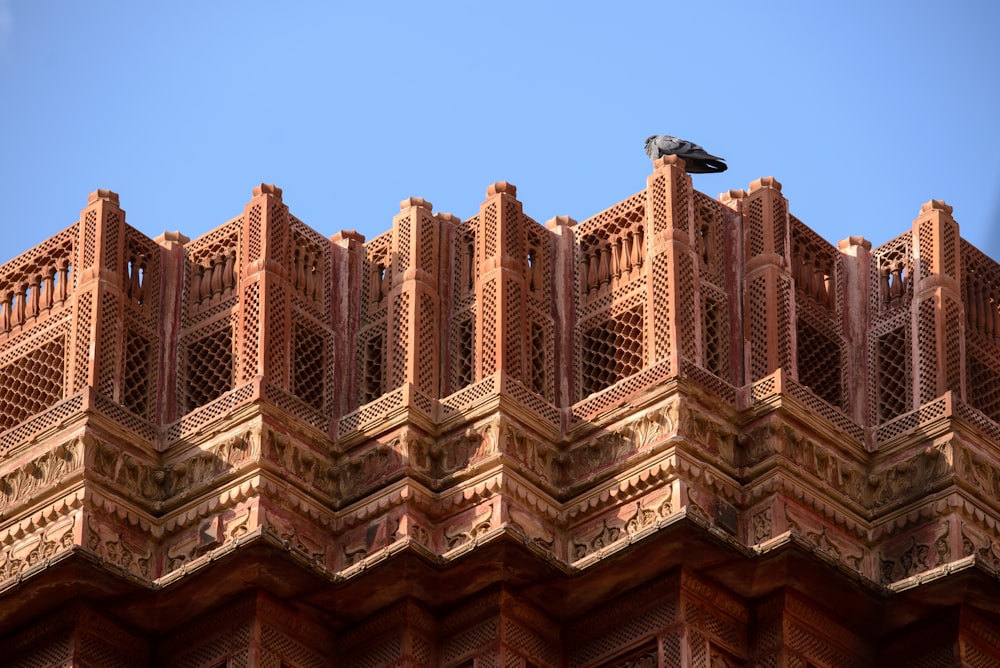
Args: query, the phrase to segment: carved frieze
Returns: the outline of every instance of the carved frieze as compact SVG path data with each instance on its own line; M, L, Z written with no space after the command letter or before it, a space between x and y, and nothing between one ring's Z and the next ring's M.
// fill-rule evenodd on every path
M253 504L245 503L229 509L223 509L213 515L201 519L196 525L190 526L165 540L163 546L163 564L160 576L165 575L180 568L207 553L239 538L248 533L252 519Z
M679 412L680 416L678 432L696 443L706 452L720 459L731 466L735 466L736 431L728 425L711 418L704 410L694 406L685 405Z
M405 432L388 441L381 441L355 454L345 455L338 463L340 478L340 493L344 499L351 499L374 485L388 481L403 468L408 436Z
M500 433L505 424L498 417L478 427L471 427L432 444L427 448L430 464L425 470L431 471L437 475L448 475L467 468L498 451Z
M0 477L0 510L5 509L29 498L37 491L46 489L56 485L64 476L81 468L83 461L84 443L82 438L75 438L50 450Z
M972 484L976 489L984 494L987 498L1000 499L1000 469L995 462L984 454L973 450L966 445L954 448L956 470L962 479Z
M0 551L0 582L15 578L27 570L62 552L72 549L74 542L74 528L79 516L75 513L38 529L32 533L3 547Z
M670 516L673 511L673 488L669 485L650 494L639 501L623 505L611 514L586 524L577 533L578 538L572 539L570 553L572 560L578 561L619 541L628 539L656 525L660 521Z
M859 543L856 537L844 535L832 525L825 523L810 513L801 512L785 503L783 507L785 522L788 530L807 541L836 561L846 564L854 570L860 572L862 568L866 552L864 546Z
M866 492L866 484L871 482L864 467L859 463L845 457L840 453L805 436L788 425L772 421L762 426L743 432L737 437L738 459L744 466L752 467L775 455L780 456L795 465L795 471L804 473L821 482L827 490L842 493L846 498L856 501L862 501Z
M499 524L498 515L499 497L460 514L455 518L446 523L443 532L445 544L445 550L449 551L469 543L475 543Z
M950 556L949 540L950 526L949 522L940 522L917 528L905 535L884 542L879 550L878 561L878 576L881 582L887 584L910 577L947 563Z
M123 533L120 527L97 520L91 514L86 521L85 547L93 554L135 575L148 579L155 577L153 573L153 562L154 554L151 543L148 539L144 540Z
M953 459L952 445L950 440L936 445L927 446L912 456L876 469L869 475L866 493L864 498L869 506L874 509L903 501L926 492L934 482L951 471L950 463Z
M305 482L307 486L330 496L336 496L339 491L339 481L340 477L338 469L328 457L295 442L286 436L267 429L262 439L264 457L275 464L285 472Z
M961 526L961 535L963 556L974 556L980 561L995 571L1000 571L1000 547L995 533L991 533L969 522L962 521Z
M603 432L568 451L561 482L568 484L594 475L623 461L633 454L648 449L674 433L677 420L677 408L675 403L649 410L637 418L617 427L610 431Z
M524 510L508 502L507 513L511 526L515 528L529 540L544 549L551 551L555 541L555 534L553 528L542 518L535 513Z
M148 500L157 511L170 499L209 485L215 479L260 454L260 433L255 430L249 430L241 434L223 439L207 450L168 465L162 466L152 454L147 458L137 456L105 441L97 442L94 448L91 469L95 475L101 477L126 491L130 498Z

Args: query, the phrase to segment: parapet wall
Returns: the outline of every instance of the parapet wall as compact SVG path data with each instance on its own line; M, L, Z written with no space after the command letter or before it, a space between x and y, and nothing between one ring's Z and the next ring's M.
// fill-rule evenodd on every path
M1000 418L1000 266L960 238L948 204L925 203L911 229L878 248L855 236L832 246L791 214L778 182L769 177L714 200L694 190L680 163L667 158L657 163L645 189L580 224L561 216L542 226L524 214L513 184L492 184L478 214L463 222L416 197L404 200L390 230L369 241L350 231L326 239L287 212L279 187L260 185L241 215L194 241L174 233L151 240L127 224L116 193L92 193L78 223L0 268L0 375L7 390L0 404L0 449L16 448L85 406L125 426L142 441L162 451L247 402L264 399L333 440L350 440L397 414L433 429L458 424L469 411L502 395L536 417L538 429L561 441L671 377L689 377L738 410L765 399L779 385L870 450L915 425L913 414L947 393L991 422Z

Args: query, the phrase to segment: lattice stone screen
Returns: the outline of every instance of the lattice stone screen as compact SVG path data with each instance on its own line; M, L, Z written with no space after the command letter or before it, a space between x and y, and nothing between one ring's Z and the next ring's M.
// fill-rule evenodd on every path
M65 336L61 335L48 341L12 360L0 368L0 388L4 388L0 395L0 430L4 430L15 426L34 414L39 413L57 403L63 397L65 360Z
M643 336L644 332L643 313L644 309L641 304L582 333L581 369L582 395L586 396L604 389L640 371L643 367Z
M221 329L191 342L184 347L184 356L186 360L183 382L183 395L181 404L184 412L189 412L214 400L233 388L234 371L232 329L227 323Z

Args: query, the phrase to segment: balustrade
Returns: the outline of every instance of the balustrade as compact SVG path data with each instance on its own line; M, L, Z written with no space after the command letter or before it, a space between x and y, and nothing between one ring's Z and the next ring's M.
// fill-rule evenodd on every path
M589 298L594 298L611 285L612 289L627 282L637 275L645 260L643 228L639 227L632 230L624 230L619 234L607 239L599 239L580 254L580 275L584 294Z
M34 319L63 305L70 293L68 286L70 280L71 266L67 258L56 258L48 262L39 262L4 279L0 277L0 285L6 284L8 288L0 290L0 333L9 333L23 326Z
M224 253L220 253L213 256L209 259L207 264L195 264L193 268L191 289L193 302L199 306L206 306L230 297L235 289L236 285L235 260L235 250Z

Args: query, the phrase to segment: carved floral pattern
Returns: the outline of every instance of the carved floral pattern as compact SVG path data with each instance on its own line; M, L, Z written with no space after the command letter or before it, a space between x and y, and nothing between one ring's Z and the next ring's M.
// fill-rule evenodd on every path
M0 480L0 509L6 508L28 498L36 491L50 487L67 474L80 469L82 465L83 441L78 438L62 444L3 476Z

